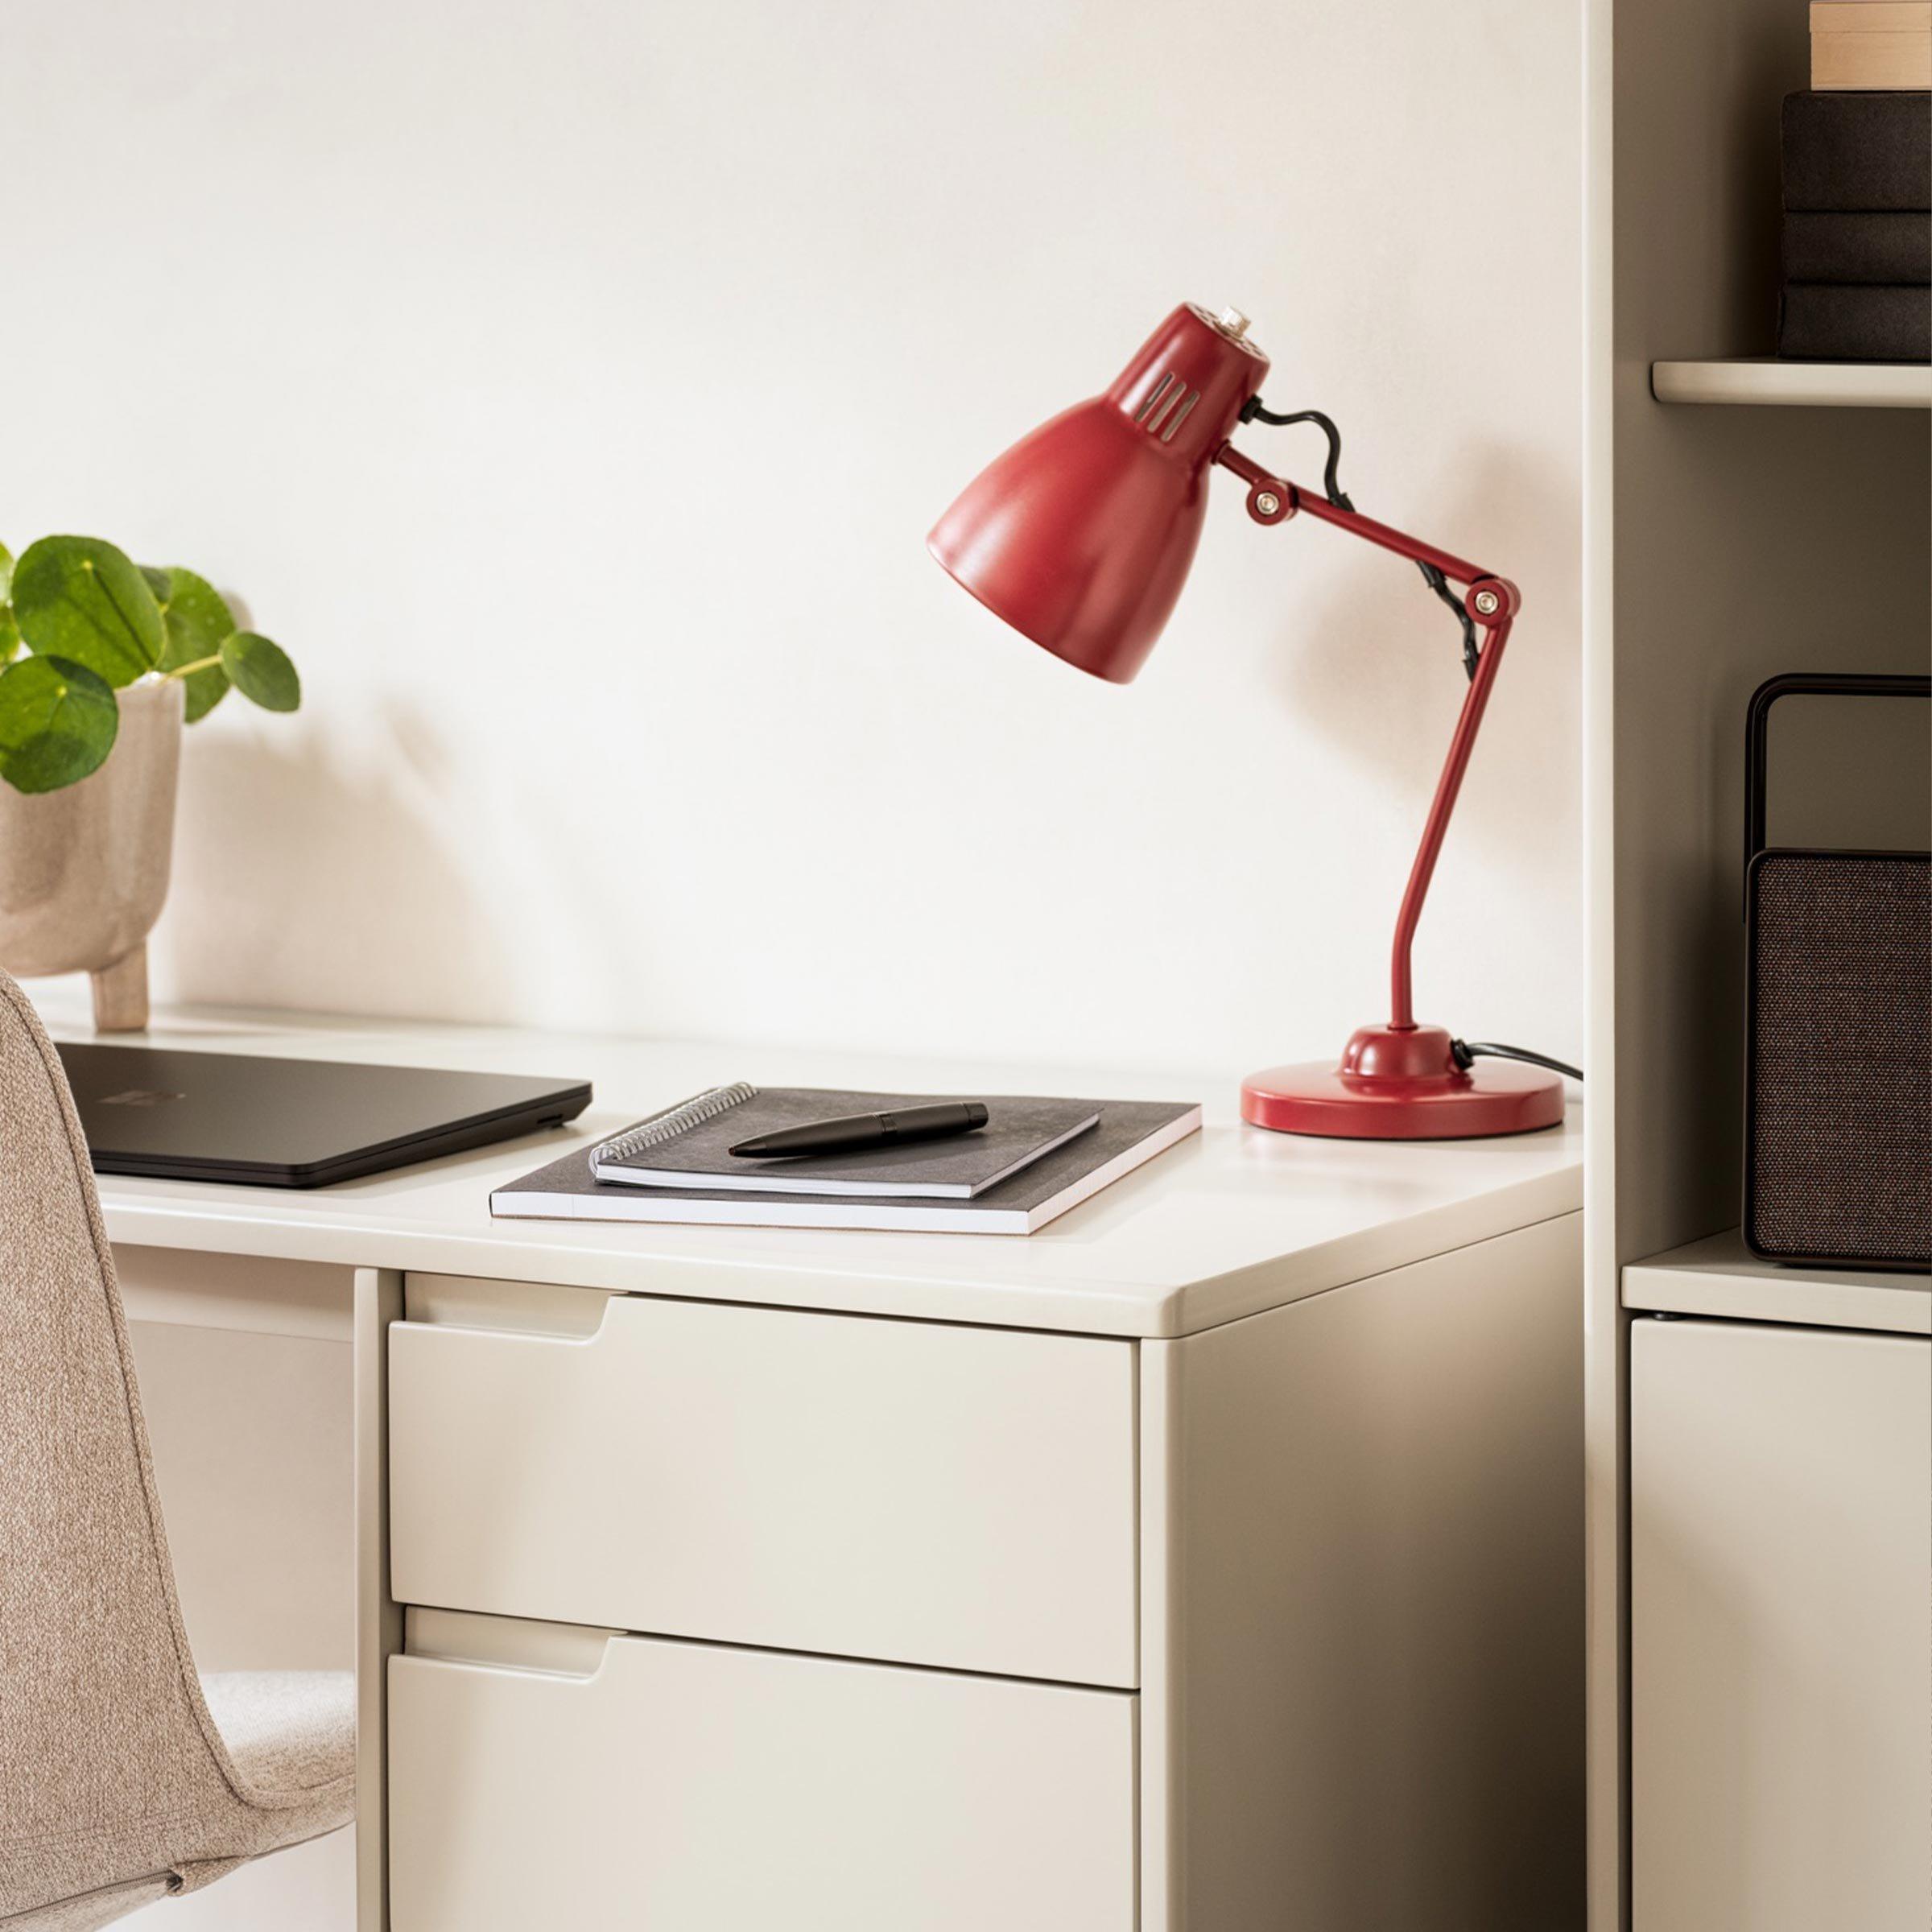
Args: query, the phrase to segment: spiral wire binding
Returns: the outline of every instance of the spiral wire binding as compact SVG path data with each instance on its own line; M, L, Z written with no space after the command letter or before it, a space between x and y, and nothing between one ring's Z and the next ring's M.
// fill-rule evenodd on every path
M756 1096L756 1087L741 1082L711 1089L648 1119L592 1148L588 1158L593 1175L602 1162L621 1162L645 1150L666 1144Z

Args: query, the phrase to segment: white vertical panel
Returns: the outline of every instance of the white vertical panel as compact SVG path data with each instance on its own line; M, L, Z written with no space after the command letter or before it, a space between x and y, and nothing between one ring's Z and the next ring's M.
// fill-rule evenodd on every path
M1576 1926L1584 1897L1580 1215L1570 1215L1168 1344L1178 1362L1166 1416L1180 1532L1170 1546L1166 1712L1149 1714L1149 1740L1171 1728L1169 1826L1187 1914L1172 1932L1307 1926L1324 1932L1502 1932Z
M1183 1798L1183 1711L1186 1660L1182 1646L1187 1576L1183 1507L1183 1344L1166 1340L1138 1343L1141 1754L1139 1839L1139 1932L1183 1932L1187 1923Z
M386 1741L386 1665L402 1640L402 1612L390 1597L388 1583L389 1505L388 1334L402 1310L402 1278L394 1271L363 1268L356 1272L353 1346L356 1521L356 1663L357 1692L356 1932L387 1932Z

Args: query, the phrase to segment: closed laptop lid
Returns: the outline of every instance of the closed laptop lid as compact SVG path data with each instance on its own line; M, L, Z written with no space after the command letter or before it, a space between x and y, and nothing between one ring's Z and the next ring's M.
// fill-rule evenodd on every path
M179 1048L69 1042L59 1046L96 1168L102 1172L299 1186L346 1178L500 1139L573 1117L589 1102L587 1082L519 1075L204 1052Z

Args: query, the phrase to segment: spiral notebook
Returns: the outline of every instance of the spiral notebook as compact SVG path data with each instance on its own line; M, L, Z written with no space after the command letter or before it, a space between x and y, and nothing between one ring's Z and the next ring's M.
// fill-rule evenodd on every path
M500 1217L1021 1234L1034 1232L1199 1129L1202 1113L1198 1103L1089 1101L1055 1101L1092 1122L973 1196L944 1198L909 1195L786 1194L718 1187L708 1176L691 1176L695 1185L625 1184L598 1179L590 1157L597 1149L577 1149L491 1195L491 1212ZM633 1151L661 1161L663 1146ZM992 1096L984 1097L990 1111L1004 1104Z
M734 1158L730 1147L747 1139L821 1121L904 1109L959 1097L804 1088L762 1089L740 1082L694 1096L595 1146L587 1158L598 1181L622 1185L866 1197L974 1198L1095 1125L1099 1117L1095 1103L1013 1096L988 1100L989 1120L980 1129L943 1139L814 1157L762 1160Z

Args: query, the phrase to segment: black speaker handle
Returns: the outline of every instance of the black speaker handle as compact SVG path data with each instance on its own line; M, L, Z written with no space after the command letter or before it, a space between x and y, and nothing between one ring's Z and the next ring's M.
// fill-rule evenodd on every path
M1779 698L1791 695L1932 697L1932 676L1913 674L1847 674L1794 672L1773 677L1759 686L1749 701L1747 714L1745 864L1747 878L1751 860L1765 847L1766 833L1766 775L1769 716L1773 705Z

